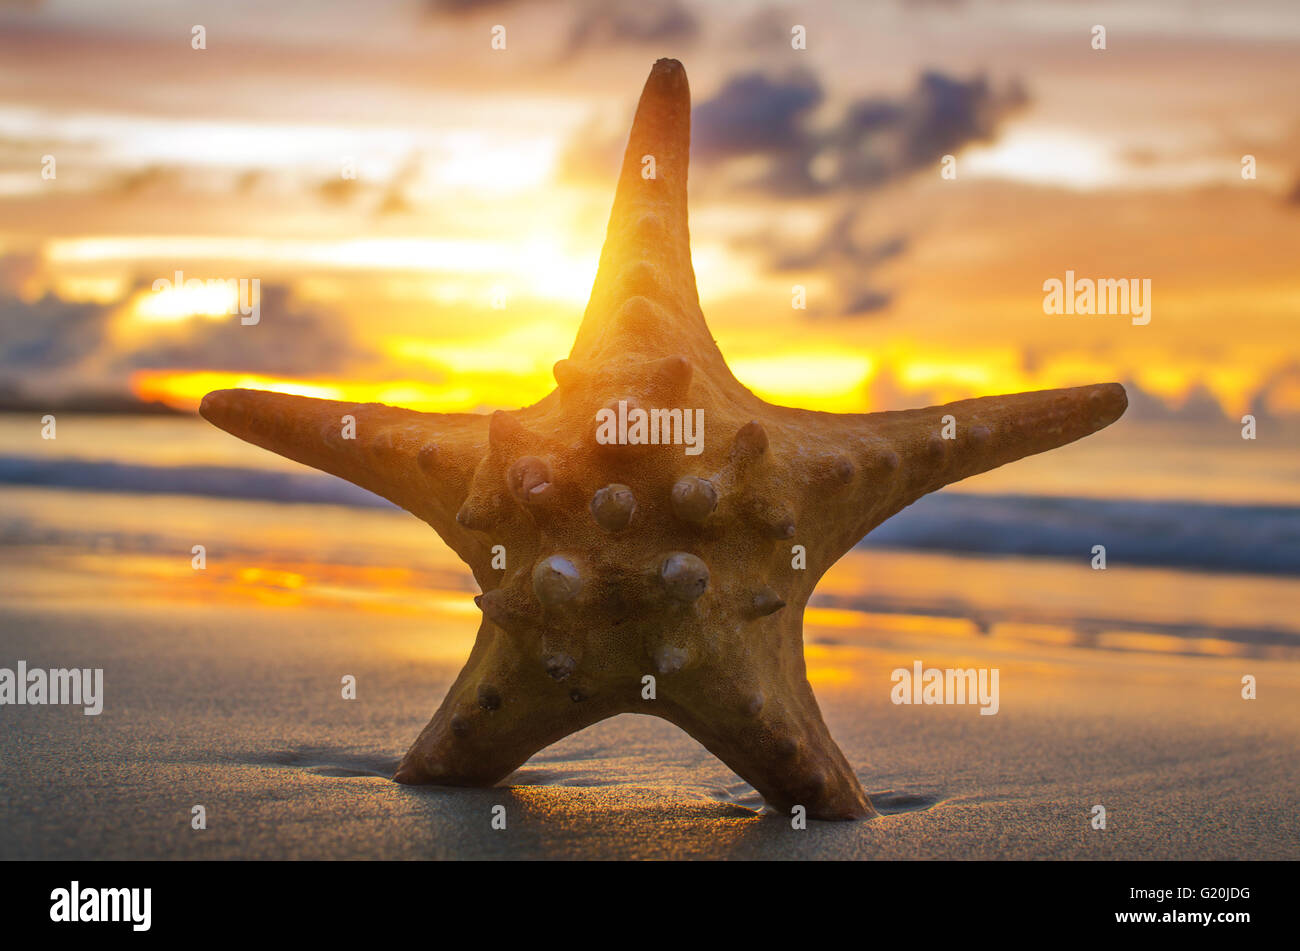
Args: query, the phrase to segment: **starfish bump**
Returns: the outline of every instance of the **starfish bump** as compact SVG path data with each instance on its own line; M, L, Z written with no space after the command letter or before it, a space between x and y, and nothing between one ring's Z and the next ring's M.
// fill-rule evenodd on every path
M803 805L814 819L851 819L875 814L853 769L831 737L805 674L802 612L820 576L874 527L917 499L952 482L1086 436L1115 421L1127 407L1124 389L1115 383L967 400L911 411L840 415L769 405L733 378L700 311L690 253L686 193L690 111L687 77L679 61L656 62L638 104L590 301L570 355L555 365L556 390L528 408L490 414L437 414L247 390L213 391L201 403L204 418L241 438L374 491L424 519L470 567L483 592L476 600L483 615L474 648L442 704L404 758L394 779L404 783L489 786L505 778L537 751L604 718L627 712L654 714L680 726L753 786L777 810ZM696 456L675 445L610 445L595 436L600 409L675 408L702 410L710 435ZM338 438L343 415L355 417L355 439ZM506 570L492 567L495 545L506 547ZM941 438L947 415L956 421L956 439ZM645 155L654 155L655 176L642 177ZM655 678L654 699L642 697L646 676ZM791 555L801 545L806 565Z

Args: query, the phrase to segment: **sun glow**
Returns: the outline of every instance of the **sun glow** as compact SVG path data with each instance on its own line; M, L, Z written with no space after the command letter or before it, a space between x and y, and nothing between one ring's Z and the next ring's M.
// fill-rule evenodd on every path
M223 281L208 282L170 286L156 291L141 292L134 300L132 312L136 319L149 323L178 323L194 317L222 317L238 311L239 298L237 286Z
M595 271L595 255L568 253L548 236L524 235L514 239L379 237L324 239L279 239L218 236L141 235L60 239L49 242L45 258L60 267L101 267L151 261L192 261L228 264L243 270L251 259L264 274L298 270L372 274L424 274L452 277L485 299L498 283L512 296L528 296L577 304L586 303ZM209 313L219 305L231 312L229 290L194 287L169 288L147 296L156 298L141 315L163 320Z
M473 396L463 386L448 387L417 381L315 381L284 379L259 375L210 371L177 371L149 370L133 373L130 383L132 391L142 401L157 402L186 411L196 410L205 394L214 390L233 388L257 389L307 397L355 402L376 402L398 405L424 411L452 411L472 405Z
M842 409L845 403L860 401L860 389L871 377L874 365L870 356L837 350L786 353L779 356L742 358L729 362L733 373L758 395L772 402L792 404L823 410Z

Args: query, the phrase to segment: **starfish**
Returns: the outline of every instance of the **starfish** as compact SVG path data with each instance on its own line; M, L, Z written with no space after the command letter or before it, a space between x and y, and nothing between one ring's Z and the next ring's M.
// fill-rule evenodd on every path
M474 573L482 619L468 662L393 776L400 784L496 785L542 748L603 719L625 712L657 715L684 729L782 812L801 804L812 819L868 818L875 813L853 769L830 735L806 676L802 628L804 608L822 574L878 524L922 496L964 478L1089 435L1119 418L1128 401L1117 383L971 399L925 409L841 415L772 405L755 396L732 376L700 312L689 244L686 185L690 134L690 94L685 71L677 60L660 59L649 74L633 122L593 290L571 354L553 367L557 388L529 407L486 414L441 414L240 389L209 392L199 410L207 420L243 439L383 495L429 524ZM650 410L681 410L686 421L701 414L710 434L694 456L678 445L635 438L636 418ZM626 440L601 438L607 410L633 422ZM650 418L677 425L671 412Z

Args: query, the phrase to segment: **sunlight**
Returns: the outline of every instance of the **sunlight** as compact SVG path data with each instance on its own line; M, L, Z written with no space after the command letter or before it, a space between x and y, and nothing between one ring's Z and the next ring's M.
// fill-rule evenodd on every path
M286 379L253 374L212 371L143 370L131 374L130 385L133 394L144 402L157 402L185 411L195 411L207 393L217 389L240 388L264 390L291 395L351 402L375 402L433 412L461 411L475 405L475 395L463 385L437 385L415 380L355 381L315 381Z
M194 317L222 317L238 312L239 297L237 284L221 281L208 282L170 286L160 290L141 292L134 300L132 311L135 318L146 323L178 323Z
M551 176L560 142L554 137L504 141L485 134L468 131L455 131L444 134L441 144L445 151L431 169L431 179L440 186L469 187L494 192L514 192L538 186Z
M427 363L441 370L458 373L493 373L550 380L550 372L554 362L569 353L575 327L552 322L525 323L498 334L469 342L433 340L421 337L394 337L385 342L385 348L395 357Z
M997 141L987 145L977 145L967 150L962 157L963 170L976 177L1000 178L1041 185L1056 185L1081 189L1096 188L1116 183L1122 176L1122 169L1109 148L1074 131L1021 125L1009 127Z
M988 388L994 386L995 374L991 368L983 364L933 361L911 361L900 365L896 370L897 375L901 382L908 386L917 388L933 386L937 384L956 384L973 389Z
M872 375L874 365L870 356L837 350L788 352L778 356L742 358L730 361L732 372L764 399L779 403L797 404L824 410L849 407L861 402L861 388Z

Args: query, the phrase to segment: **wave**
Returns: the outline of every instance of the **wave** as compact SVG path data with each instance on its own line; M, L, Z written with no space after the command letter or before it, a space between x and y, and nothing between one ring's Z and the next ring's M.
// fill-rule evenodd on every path
M1289 575L1300 574L1300 507L1273 505L1237 505L1204 502L1017 495L983 495L951 492L929 495L875 529L864 544L868 547L915 549L1005 555L1092 558L1093 545L1104 545L1107 564L1122 563L1217 571Z
M1040 557L1090 558L1093 545L1104 544L1108 562L1216 571L1282 575L1300 574L1300 507L1273 505L1234 505L1204 502L1017 495L986 495L948 491L925 497L875 529L861 547ZM319 472L285 472L224 466L147 466L108 461L0 456L0 484L139 494L173 494L297 504L329 504L369 508L395 508L389 501L340 479Z
M31 457L0 456L0 484L21 485L139 494L170 494L308 504L331 504L372 508L393 508L392 503L364 489L338 478L314 471L286 472L239 467L200 465L152 466L83 459L43 459Z

